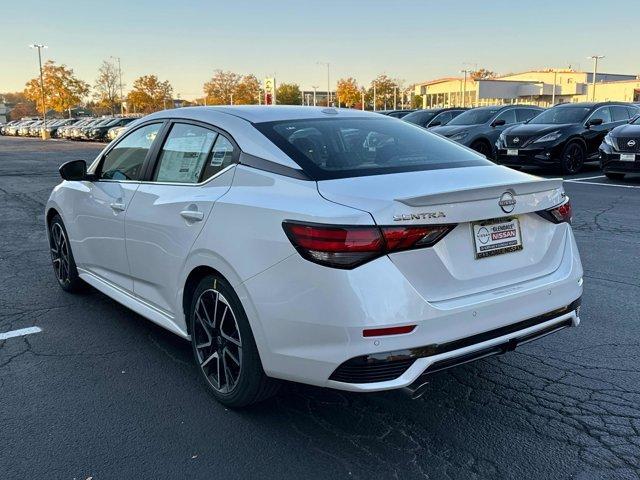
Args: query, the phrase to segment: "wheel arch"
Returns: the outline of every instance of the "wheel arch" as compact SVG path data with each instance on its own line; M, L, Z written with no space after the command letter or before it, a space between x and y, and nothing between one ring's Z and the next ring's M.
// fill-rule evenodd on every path
M208 265L199 265L191 270L185 281L182 294L182 310L184 315L187 334L191 335L191 329L189 319L189 313L193 295L200 281L207 275L214 275L222 278L228 281L219 271Z
M585 154L587 154L587 144L583 137L579 135L572 135L565 141L563 146L562 149L563 150L571 143L579 143L585 150Z

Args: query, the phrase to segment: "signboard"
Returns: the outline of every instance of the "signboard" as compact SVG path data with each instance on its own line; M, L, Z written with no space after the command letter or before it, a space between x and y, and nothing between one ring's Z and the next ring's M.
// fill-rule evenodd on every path
M276 83L275 78L265 78L264 81L265 101L265 105L271 105L276 104Z

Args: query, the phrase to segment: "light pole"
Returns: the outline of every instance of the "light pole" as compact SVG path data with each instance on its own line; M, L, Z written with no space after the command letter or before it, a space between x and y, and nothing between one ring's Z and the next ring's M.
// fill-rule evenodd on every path
M364 90L362 91L361 92L361 108L363 112L365 109L365 94Z
M312 86L313 90L313 105L314 107L317 106L317 102L316 98L317 96L317 92L318 86Z
M557 77L557 70L554 70L554 80L552 94L552 106L556 105L555 104L556 91Z
M377 108L376 107L377 94L376 87L376 83L374 80L373 85L373 111L376 111Z
M121 116L124 116L124 105L123 88L122 79L121 62L120 57L116 57L112 56L110 57L114 59L117 61L118 67L119 83L120 97L120 101L121 105L120 106Z
M40 44L31 44L30 47L38 50L38 56L40 77L40 81L42 101L42 112L43 122L42 135L42 139L48 139L48 133L46 130L46 115L45 94L43 78L42 61L41 54L41 50L48 48L46 45Z
M594 71L592 81L592 101L595 101L595 97L596 79L597 74L598 60L606 57L603 55L593 55L589 57L586 58L595 60L594 61Z
M466 106L466 89L467 75L469 72L469 70L465 69L460 71L464 74L463 80L463 84L462 103L462 107L465 108Z
M394 110L397 110L397 86L394 86Z
M329 107L331 102L330 78L330 63L328 62L317 62L318 65L326 65L327 69L327 107Z

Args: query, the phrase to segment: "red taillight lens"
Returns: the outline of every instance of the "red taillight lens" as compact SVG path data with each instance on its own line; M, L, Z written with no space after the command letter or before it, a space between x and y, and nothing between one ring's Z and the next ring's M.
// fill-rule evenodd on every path
M284 230L291 242L302 256L308 260L330 267L350 269L385 254L408 249L432 246L452 229L454 225L437 226L376 227L372 226L335 226L285 221L283 225Z
M363 336L366 337L383 336L404 334L411 333L416 327L416 325L404 325L406 326L390 327L371 329L363 329Z
M568 197L563 203L558 206L549 209L536 212L544 218L554 223L563 223L565 222L570 224L572 220L572 208L571 203Z

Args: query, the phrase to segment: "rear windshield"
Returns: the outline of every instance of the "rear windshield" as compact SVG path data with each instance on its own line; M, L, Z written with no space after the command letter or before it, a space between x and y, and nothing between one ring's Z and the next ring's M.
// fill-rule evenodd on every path
M281 121L255 124L256 128L301 166L306 173L317 180L424 170L490 165L491 163L473 152L450 141L409 123L387 118L334 118Z
M476 109L469 110L462 113L450 121L447 125L474 125L483 124L489 121L495 115L498 113L499 109L491 108L474 108Z
M564 106L547 109L528 122L530 124L571 124L580 123L592 109L588 107L569 107Z

